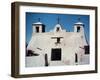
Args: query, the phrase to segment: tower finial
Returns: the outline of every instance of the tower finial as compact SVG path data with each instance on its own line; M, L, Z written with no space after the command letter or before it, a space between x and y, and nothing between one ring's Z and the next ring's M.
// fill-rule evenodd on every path
M40 22L40 18L38 18L39 23Z
M78 21L81 21L81 19L82 18L78 17Z
M57 23L59 24L60 20L59 16L57 19Z

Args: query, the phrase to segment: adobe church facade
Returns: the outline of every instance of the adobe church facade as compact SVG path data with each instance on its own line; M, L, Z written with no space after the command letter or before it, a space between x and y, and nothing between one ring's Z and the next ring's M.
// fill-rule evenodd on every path
M77 21L79 22L75 23L73 27L74 31L72 32L68 32L67 30L63 29L62 25L58 22L54 27L55 28L49 31L50 32L45 32L45 24L44 24L40 22L34 23L32 24L33 30L32 36L29 43L27 47L27 50L30 50L34 53L32 54L36 54L38 55L28 56L26 58L26 65L27 67L31 67L38 66L36 67L43 66L57 66L62 65L60 66L65 65L76 65L85 64L89 64L89 53L86 52L90 52L85 49L87 46L88 48L88 43L87 43L84 31L84 26L85 26L83 22Z

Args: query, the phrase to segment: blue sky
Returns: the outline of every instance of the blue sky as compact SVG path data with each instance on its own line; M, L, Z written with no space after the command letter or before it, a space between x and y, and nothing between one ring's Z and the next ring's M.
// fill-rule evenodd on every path
M45 28L46 32L47 32L54 28L58 21L57 22L58 16L60 20L59 21L59 22L63 27L65 29L68 31L73 32L74 30L74 28L73 27L76 22L78 22L78 18L80 17L80 20L83 24L84 22L85 28L84 26L85 32L85 34L88 42L89 44L89 34L90 30L89 32L90 28L89 21L90 23L89 19L90 21L89 16L90 15L80 15L76 14L78 15L68 14L58 14L44 13L40 13L26 12L26 41L28 44L30 40L32 35L32 23L35 23L39 21L38 19L40 18L40 22L41 22L46 25L46 30Z

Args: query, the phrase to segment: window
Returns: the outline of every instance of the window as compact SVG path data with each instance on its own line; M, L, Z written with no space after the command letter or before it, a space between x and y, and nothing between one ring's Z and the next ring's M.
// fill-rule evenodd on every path
M60 38L57 38L57 43L60 43Z
M85 54L89 54L89 46L84 46L85 52Z
M80 26L77 27L77 32L80 32Z
M52 61L61 60L61 48L55 48L57 49L52 49L51 54L51 59Z
M56 30L58 32L60 29L58 26Z
M39 32L39 28L40 27L36 26L36 30L37 34Z
M42 32L45 32L45 25L42 25Z

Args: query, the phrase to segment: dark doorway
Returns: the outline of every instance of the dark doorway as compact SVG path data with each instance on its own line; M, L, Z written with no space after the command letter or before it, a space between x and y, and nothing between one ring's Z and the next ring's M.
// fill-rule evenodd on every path
M57 49L52 49L51 54L51 59L52 61L61 60L61 48L55 48Z
M37 25L36 30L37 34L39 31L39 27Z
M49 55L45 54L45 66L48 66L48 56Z
M78 57L76 52L75 54L75 61L77 64L78 61Z

